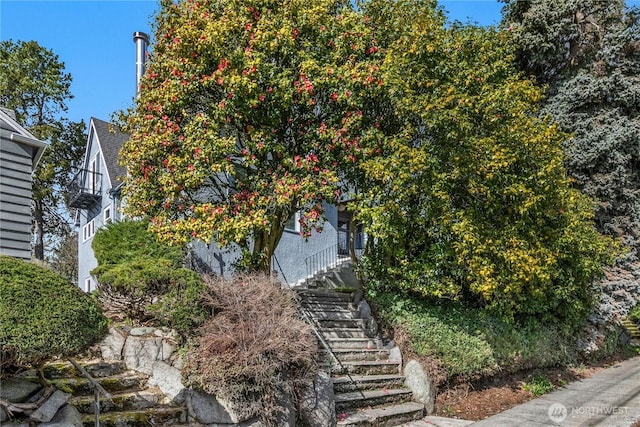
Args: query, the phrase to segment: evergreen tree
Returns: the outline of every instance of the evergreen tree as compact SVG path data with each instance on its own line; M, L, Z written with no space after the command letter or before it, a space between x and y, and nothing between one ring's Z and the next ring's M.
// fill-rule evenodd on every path
M601 231L616 236L622 236L631 249L633 258L640 245L640 172L638 168L640 164L640 45L639 10L625 8L624 0L605 2L595 0L565 1L549 0L507 0L503 24L513 30L518 49L518 61L523 69L549 86L542 113L551 115L565 131L574 136L565 145L567 167L576 184L582 191L598 200L596 208L596 224Z

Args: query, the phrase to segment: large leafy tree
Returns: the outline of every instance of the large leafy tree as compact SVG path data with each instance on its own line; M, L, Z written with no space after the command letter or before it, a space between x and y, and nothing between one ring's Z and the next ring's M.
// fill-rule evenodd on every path
M282 235L285 223L297 211L301 212L302 233L306 236L321 228L324 201L334 202L344 192L350 168L366 153L360 147L369 127L374 130L370 111L381 82L375 60L379 54L377 43L363 24L363 15L354 11L349 1L322 0L318 1L188 1L164 1L157 17L155 43L135 109L127 113L125 128L132 135L121 154L128 171L125 188L128 214L151 217L151 227L165 238L182 243L194 238L226 244L235 243L244 249L249 265L270 272L271 257Z
M252 252L253 264L266 271L287 219L297 210L302 210L303 234L320 225L322 203L348 191L348 205L365 224L369 233L369 278L376 278L390 287L424 295L460 299L492 308L512 319L524 315L579 320L592 302L591 281L609 258L610 241L593 230L591 201L572 188L563 165L562 143L567 136L549 122L535 117L542 92L514 69L510 33L456 26L447 28L434 0L366 1L353 10L351 3L290 1L286 2L225 0L213 3L184 1L164 3L157 22L156 43L136 107L124 117L131 136L122 153L129 172L126 185L129 214L151 217L152 227L164 237L182 243L194 238L237 244Z
M610 258L611 242L593 229L591 200L572 188L563 164L562 142L568 137L548 121L535 118L541 93L533 81L523 77L513 66L514 53L509 32L458 26L446 28L442 16L433 10L433 2L373 2L367 8L380 34L375 36L387 44L385 61L381 68L389 88L393 88L394 112L405 120L399 132L388 132L383 157L362 160L361 167L369 181L356 211L371 233L369 259L370 274L388 287L426 296L457 299L491 308L511 320L538 317L548 320L581 321L594 301L591 280Z
M519 55L523 69L547 83L549 88L542 113L551 115L565 131L574 136L566 145L567 167L577 186L585 193L597 199L596 222L600 230L609 234L622 237L631 248L631 258L637 258L637 251L640 246L639 176L640 148L640 40L639 10L625 8L625 1L619 0L606 2L590 0L556 2L543 0L531 1L512 0L508 2L504 20L515 32ZM554 49L536 49L537 44ZM549 24L538 25L541 21Z
M45 258L46 247L54 248L67 237L71 230L69 213L66 208L67 187L72 177L73 169L84 153L85 138L84 134L85 124L67 121L63 116L67 109L66 102L72 98L70 91L71 75L65 72L64 63L60 61L57 55L33 41L9 41L0 42L0 105L14 110L18 121L39 139L48 141L50 145L44 154L33 177L33 197L32 214L34 222L34 257L41 260Z

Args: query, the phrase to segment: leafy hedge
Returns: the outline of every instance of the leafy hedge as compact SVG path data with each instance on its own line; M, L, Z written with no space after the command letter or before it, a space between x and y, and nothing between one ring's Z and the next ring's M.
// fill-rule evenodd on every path
M525 369L571 364L580 356L575 352L576 334L560 325L543 324L532 320L522 326L506 322L499 317L489 315L483 310L470 308L456 302L446 302L442 300L426 300L398 294L369 292L368 297L374 306L379 320L396 331L396 340L417 356L429 359L440 369L436 374L441 382L474 379L493 375L502 372L514 372Z
M102 313L98 304L88 295L56 273L31 263L0 255L0 376L7 370L19 367L36 366L54 356L64 357L80 353L105 336L107 331L107 320Z
M148 231L148 223L143 221L124 221L111 224L97 232L92 244L99 266L92 271L98 282L98 294L101 301L105 306L125 314L132 321L153 321L172 328L183 336L188 335L205 319L207 312L200 304L200 297L205 288L199 274L180 266L184 254L182 249L159 242L154 234Z
M156 236L148 231L148 221L123 220L123 221L111 223L97 232L93 239L92 246L96 258L100 265L115 265L123 262L127 262L142 255L152 259L162 259L170 261L173 267L179 267L184 257L184 252L180 247L168 245L159 241Z

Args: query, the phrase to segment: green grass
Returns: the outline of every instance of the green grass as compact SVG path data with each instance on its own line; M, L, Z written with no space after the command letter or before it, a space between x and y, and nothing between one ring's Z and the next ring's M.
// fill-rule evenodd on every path
M631 321L637 324L640 324L640 304L637 304L631 311L628 316Z
M556 388L553 384L548 378L543 375L539 374L534 374L530 380L525 382L522 387L524 390L528 391L537 397L548 393L554 390Z
M378 294L370 292L368 296L376 311L379 320L395 329L402 328L408 335L411 348L417 355L435 359L446 372L447 380L460 379L472 379L527 369L566 365L576 361L574 334L564 332L560 326L544 325L531 321L523 325L507 323L479 309L473 309L454 302L428 301L396 294Z

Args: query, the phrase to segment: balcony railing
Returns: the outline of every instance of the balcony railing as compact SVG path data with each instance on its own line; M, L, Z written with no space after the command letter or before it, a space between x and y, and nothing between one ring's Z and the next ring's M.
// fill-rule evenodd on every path
M101 201L102 195L102 191L101 187L102 181L102 175L98 172L87 169L82 169L77 172L70 185L69 190L69 206L71 207L85 210L90 208Z

